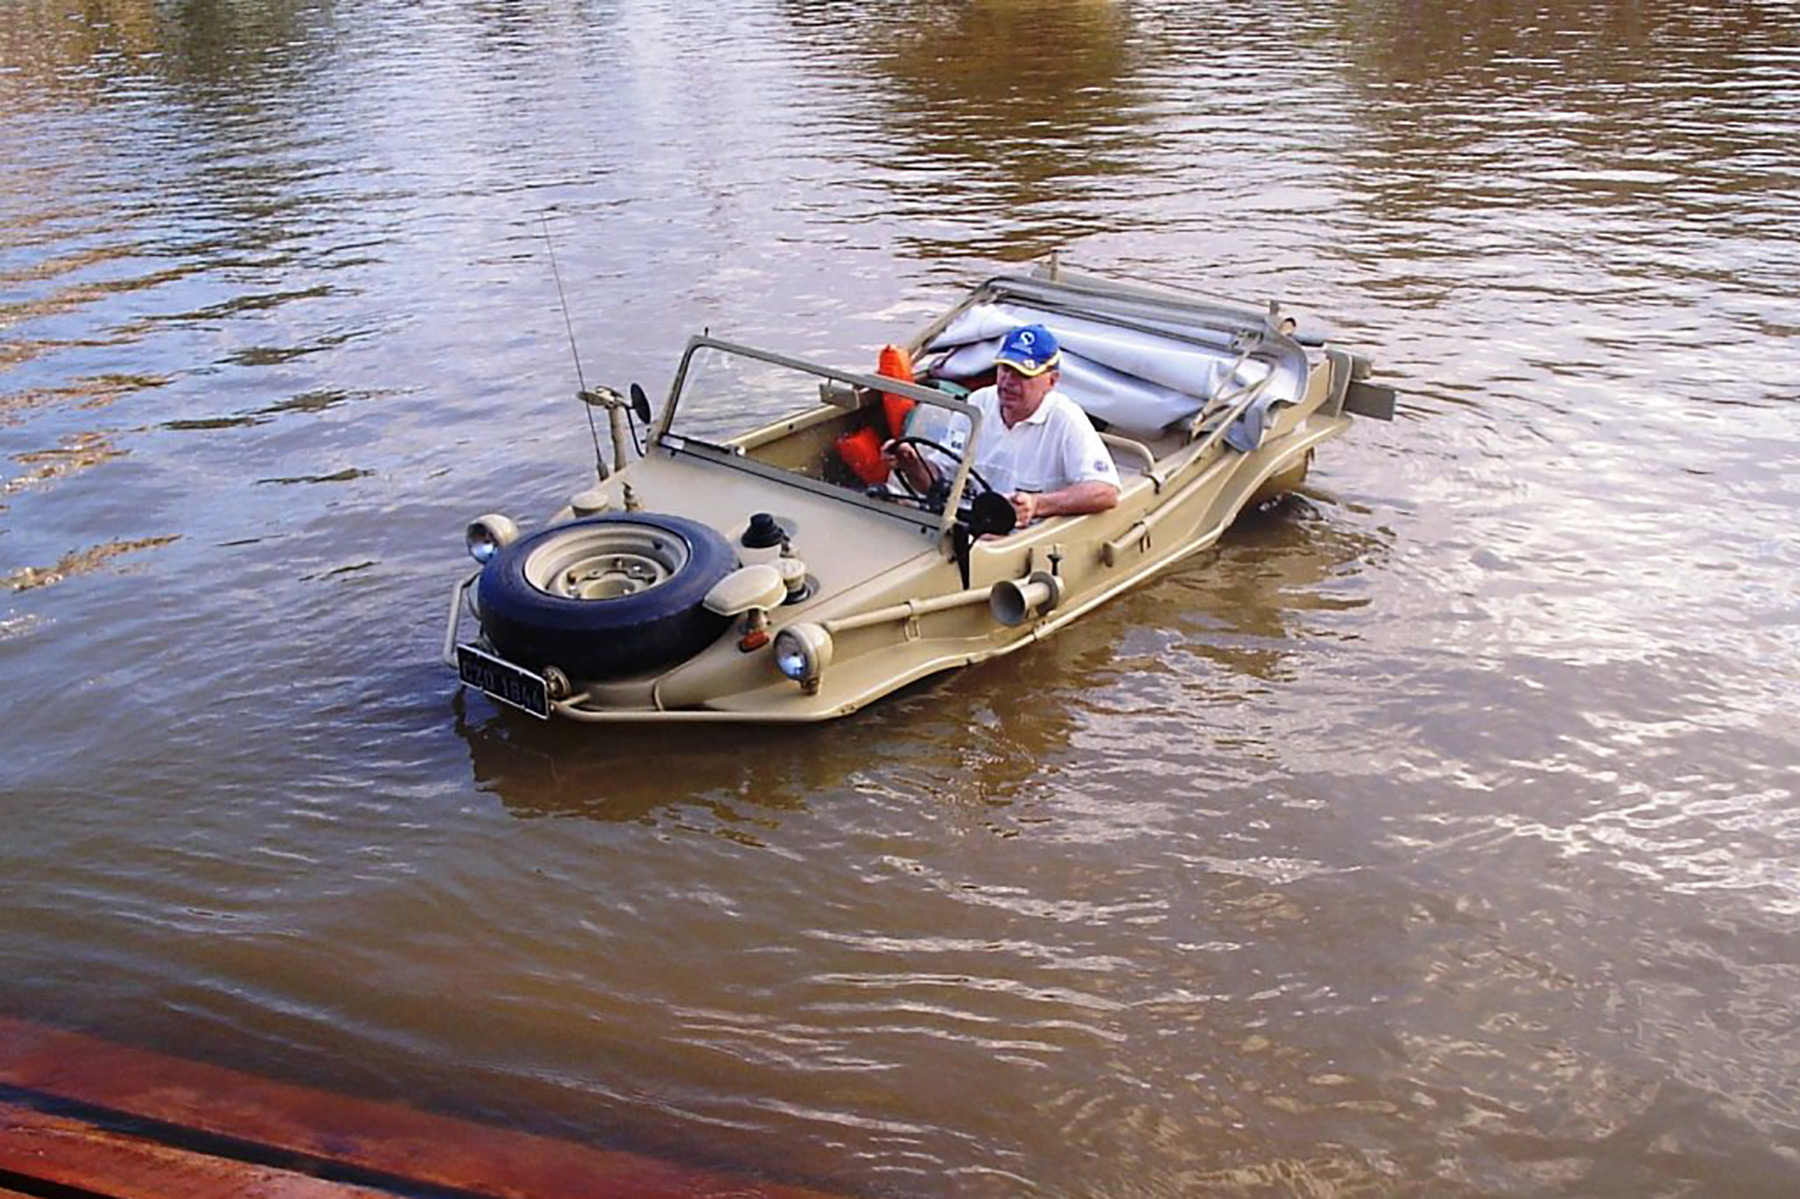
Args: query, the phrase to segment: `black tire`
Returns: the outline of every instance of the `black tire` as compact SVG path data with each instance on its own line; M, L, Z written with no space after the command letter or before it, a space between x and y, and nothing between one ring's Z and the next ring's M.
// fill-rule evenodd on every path
M483 569L477 590L481 628L494 649L509 660L538 671L552 665L574 679L605 679L685 660L714 641L730 621L704 608L700 602L713 585L737 566L734 550L720 533L695 521L666 514L636 512L605 514L545 529L501 549Z

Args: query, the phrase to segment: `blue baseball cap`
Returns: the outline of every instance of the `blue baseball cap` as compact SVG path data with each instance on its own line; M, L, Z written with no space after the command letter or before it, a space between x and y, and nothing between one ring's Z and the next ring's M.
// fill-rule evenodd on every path
M1060 365L1060 347L1054 335L1042 324L1030 324L1013 329L1004 338L995 360L997 364L1004 363L1025 376L1034 377Z

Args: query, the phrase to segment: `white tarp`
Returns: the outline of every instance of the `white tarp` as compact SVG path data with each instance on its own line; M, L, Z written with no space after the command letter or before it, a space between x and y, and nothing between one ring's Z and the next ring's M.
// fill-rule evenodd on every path
M1193 419L1230 379L1234 389L1262 381L1273 368L1266 362L1251 359L1237 365L1238 355L1226 347L1212 348L1098 321L1008 304L979 304L962 313L929 348L951 351L935 372L949 378L968 378L991 369L1003 335L1017 326L1039 322L1050 329L1064 350L1060 387L1087 412L1123 432L1150 435L1173 424ZM1235 427L1231 440L1241 448L1253 448L1260 440L1261 422L1269 404L1297 400L1302 383L1284 364L1246 418L1243 438Z

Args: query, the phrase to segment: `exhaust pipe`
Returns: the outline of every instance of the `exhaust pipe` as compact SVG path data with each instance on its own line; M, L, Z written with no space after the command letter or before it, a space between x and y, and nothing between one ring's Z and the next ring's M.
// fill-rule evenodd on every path
M1038 570L1023 580L1003 580L992 587L989 598L990 608L996 620L1008 627L1015 627L1037 618L1057 607L1064 597L1065 587L1061 577Z

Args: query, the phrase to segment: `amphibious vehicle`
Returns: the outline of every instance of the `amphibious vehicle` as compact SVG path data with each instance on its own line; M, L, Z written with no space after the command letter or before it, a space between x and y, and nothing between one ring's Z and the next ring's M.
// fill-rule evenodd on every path
M454 587L443 654L463 682L535 716L594 722L665 721L808 722L843 716L919 678L1021 649L1216 540L1240 512L1301 482L1317 449L1361 416L1392 419L1395 393L1368 381L1370 361L1321 339L1302 338L1280 309L1068 272L1051 265L1031 275L991 277L913 337L883 353L881 373L834 368L704 335L690 340L655 421L644 390L583 389L580 397L609 418L613 462L598 461L599 479L533 532L498 514L469 523L465 542L480 568ZM963 453L981 416L963 397L993 378L994 351L1007 330L1030 322L1048 326L1064 349L1059 388L1089 413L1123 480L1119 503L1112 510L1013 527L1013 505L991 492ZM880 445L897 436L923 448L949 486L917 495L880 467Z

